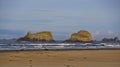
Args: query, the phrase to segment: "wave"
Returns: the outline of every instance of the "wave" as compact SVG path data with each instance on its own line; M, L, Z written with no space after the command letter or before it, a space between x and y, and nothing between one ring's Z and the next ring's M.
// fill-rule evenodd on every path
M10 45L0 44L0 50L18 50L25 49L23 50L34 49L42 49L40 50L45 49L92 49L105 48L120 48L120 44L109 44L105 43L95 44L90 43L92 44L88 43L90 44L86 43L85 44L79 43L80 44L76 43L77 44L73 43L75 44L67 43L56 43L58 44L54 43L42 43L40 44L16 44L12 45L14 44Z
M120 43L104 43L100 42L90 43L43 43L37 42L39 43L26 42L22 42L8 41L0 41L0 50L29 50L33 49L31 50L37 49L41 50L45 49L49 49L47 50L52 49L94 49L109 48L120 48Z

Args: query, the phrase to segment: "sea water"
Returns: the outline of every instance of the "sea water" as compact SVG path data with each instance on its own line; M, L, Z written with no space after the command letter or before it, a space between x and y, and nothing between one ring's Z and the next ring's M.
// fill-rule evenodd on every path
M104 42L105 43L101 42L85 43L67 43L59 42L51 43L47 43L43 42L45 43L41 42L30 42L24 41L18 42L14 40L0 40L0 50L61 50L65 49L63 50L76 49L110 49L108 48L112 49L116 49L120 48L120 42L107 42L106 43Z

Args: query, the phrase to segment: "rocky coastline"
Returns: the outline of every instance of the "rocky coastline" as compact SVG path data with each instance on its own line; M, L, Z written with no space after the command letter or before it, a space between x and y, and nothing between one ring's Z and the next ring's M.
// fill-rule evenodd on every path
M44 31L35 33L27 32L27 34L25 36L18 39L16 40L19 41L24 41L37 42L57 42L52 38L54 38L52 32L50 31ZM71 34L71 37L68 39L62 42L64 42L67 43L65 42L71 43L75 42L84 43L90 43L95 42L95 41L92 36L91 33L85 30L81 30L76 33ZM116 38L104 38L100 41L103 42L119 42L120 41L118 37L114 37Z
M53 38L52 32L48 31L44 31L42 32L34 33L28 32L25 36L18 39L16 40L19 41L24 41L37 42L55 42L55 40ZM70 38L71 39L69 39L63 42L93 42L93 40L92 36L88 31L82 30L77 33L73 33Z

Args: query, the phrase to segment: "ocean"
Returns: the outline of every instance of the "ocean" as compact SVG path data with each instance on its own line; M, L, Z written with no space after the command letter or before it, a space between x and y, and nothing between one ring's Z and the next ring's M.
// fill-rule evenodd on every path
M85 50L90 49L120 49L120 42L100 42L96 41L98 42L88 43L66 43L60 42L50 43L36 42L30 42L24 41L18 42L14 40L0 40L0 50L73 50L80 49L78 50L87 49Z

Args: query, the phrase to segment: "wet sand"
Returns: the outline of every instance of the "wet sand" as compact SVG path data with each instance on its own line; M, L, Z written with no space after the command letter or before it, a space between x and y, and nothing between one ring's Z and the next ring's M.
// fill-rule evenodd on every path
M120 67L120 50L72 50L68 51L62 50L64 51L0 51L0 67Z

